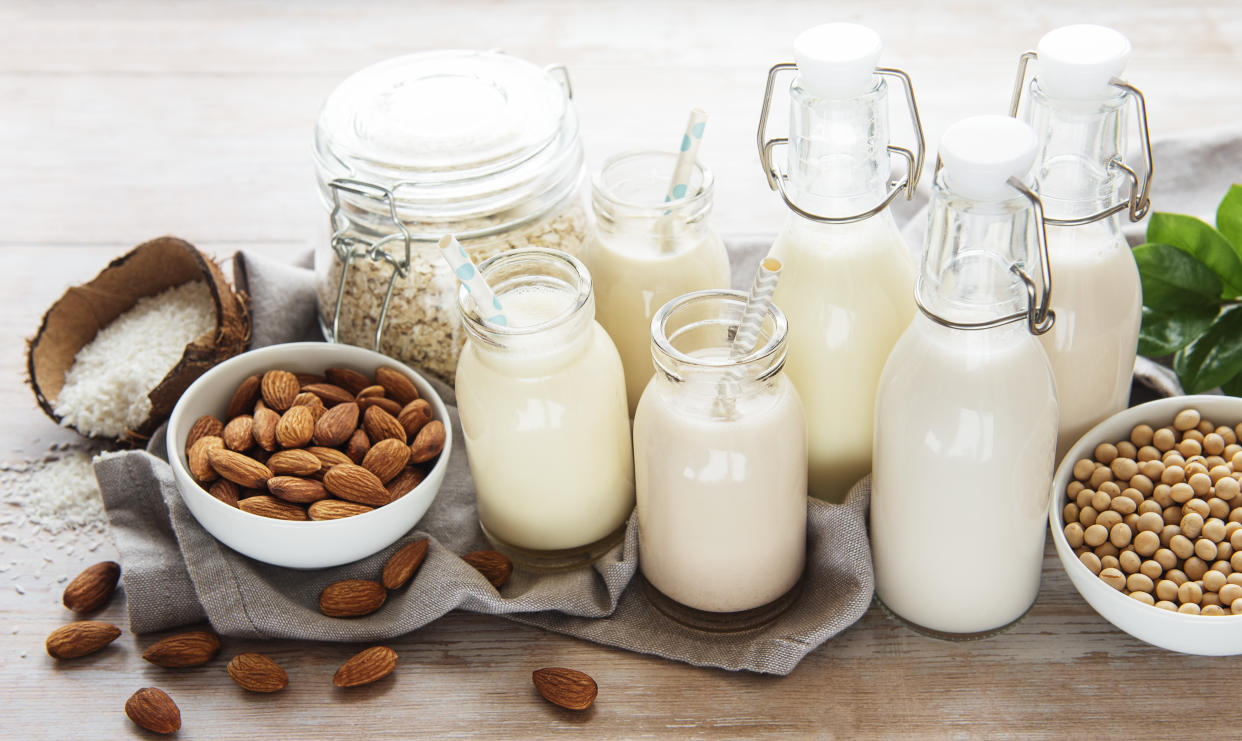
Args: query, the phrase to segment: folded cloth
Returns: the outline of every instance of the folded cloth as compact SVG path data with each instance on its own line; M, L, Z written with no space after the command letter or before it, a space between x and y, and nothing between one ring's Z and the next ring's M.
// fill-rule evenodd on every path
M739 633L708 633L685 627L664 616L646 598L640 580L634 578L638 563L636 518L632 515L623 541L590 567L551 575L517 570L499 592L456 555L488 547L477 523L473 489L452 388L432 381L450 409L456 441L442 490L414 531L376 555L345 566L311 571L286 569L254 561L222 545L200 527L180 497L167 462L163 432L157 432L148 451L125 451L102 456L94 466L122 562L131 628L139 634L206 620L222 635L350 642L386 640L412 631L455 609L501 615L522 623L616 647L698 665L783 675L789 673L805 655L858 620L871 602L873 578L865 521L869 492L868 481L859 483L842 506L808 499L808 560L799 597L787 611L763 628ZM250 292L254 345L305 339L315 330L313 277L310 271L242 252L236 259L237 282ZM404 544L422 536L430 540L426 561L409 587L392 592L382 609L363 618L341 619L324 616L317 608L318 593L329 583L348 578L377 578L387 557ZM770 239L730 245L739 285L746 285Z

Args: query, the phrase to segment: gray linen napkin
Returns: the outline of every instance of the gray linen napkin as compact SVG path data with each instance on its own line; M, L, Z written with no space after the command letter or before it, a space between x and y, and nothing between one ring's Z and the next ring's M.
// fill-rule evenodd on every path
M488 547L478 527L472 485L459 424L454 424L455 450L442 490L414 531L383 552L346 566L312 571L283 569L254 561L223 546L199 526L182 501L164 457L163 432L157 432L148 451L128 451L103 455L94 466L122 563L132 632L152 632L207 619L219 633L235 636L335 641L378 641L408 633L455 609L502 615L515 621L608 645L703 666L784 675L793 670L802 657L858 620L871 602L873 579L865 521L869 491L867 480L857 485L845 504L834 506L809 499L807 568L800 597L788 611L763 628L736 634L706 633L682 626L664 616L649 603L637 578L637 527L632 516L624 541L589 568L544 576L519 571L498 591L454 554ZM237 280L251 295L254 345L316 338L311 272L242 252L236 259ZM411 585L392 593L381 611L359 619L328 618L317 610L318 593L329 583L348 578L377 578L388 555L418 536L431 539L427 559ZM730 246L738 286L744 286L771 240L759 239ZM455 394L446 385L436 384L456 423Z

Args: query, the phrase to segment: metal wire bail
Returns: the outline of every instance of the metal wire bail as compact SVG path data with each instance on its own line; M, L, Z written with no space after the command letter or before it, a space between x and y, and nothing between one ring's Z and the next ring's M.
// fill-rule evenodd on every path
M766 132L777 76L784 71L797 71L797 65L793 63L780 63L773 66L768 74L757 133L757 143L760 159L770 188L778 191L788 208L803 218L821 223L844 224L862 221L882 211L904 190L908 201L912 199L925 162L925 141L919 113L910 78L904 71L896 68L876 67L875 74L892 77L900 81L904 89L915 138L915 153L904 147L891 144L887 146L888 153L902 156L906 161L906 175L889 183L889 191L879 204L862 213L843 217L827 217L804 210L793 202L785 188L786 174L781 171L773 156L775 147L789 144L787 137L767 139Z
M391 299L397 279L407 277L411 261L412 239L397 213L396 200L391 191L384 187L358 180L339 178L328 182L332 198L332 209L329 215L331 235L330 243L333 253L342 265L331 330L331 342L339 341L339 323L348 272L354 260L360 258L387 263L392 267L376 330L373 349L379 351ZM375 200L386 204L389 217L398 230L373 242L346 235L352 226L349 219L342 209L341 192ZM400 258L394 257L385 247L399 239L405 248Z
M1140 145L1145 163L1145 169L1141 177L1118 156L1109 161L1108 166L1123 173L1131 185L1128 199L1089 216L1072 219L1047 218L1044 222L1057 226L1076 226L1097 221L1127 210L1130 222L1136 222L1145 217L1150 208L1150 186L1154 171L1152 152L1148 126L1145 97L1137 87L1119 78L1110 79L1110 85L1120 89L1126 97L1134 103L1135 113L1140 135ZM1031 61L1039 59L1036 51L1028 50L1020 56L1017 75L1011 97L1009 116L1016 118L1026 84L1027 71Z

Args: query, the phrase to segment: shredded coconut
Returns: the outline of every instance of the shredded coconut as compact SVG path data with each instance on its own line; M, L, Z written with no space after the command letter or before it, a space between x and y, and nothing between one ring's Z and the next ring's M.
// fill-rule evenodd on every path
M55 533L70 529L97 527L102 525L105 519L101 496L94 474L90 451L76 451L50 454L42 460L17 465L9 464L8 469L0 479L5 501L19 506L28 521L44 531Z
M180 360L186 345L215 328L215 309L208 287L204 281L194 281L139 300L133 308L118 317L78 352L55 404L55 411L65 425L91 436L116 437L139 426L148 417L151 407L148 395Z

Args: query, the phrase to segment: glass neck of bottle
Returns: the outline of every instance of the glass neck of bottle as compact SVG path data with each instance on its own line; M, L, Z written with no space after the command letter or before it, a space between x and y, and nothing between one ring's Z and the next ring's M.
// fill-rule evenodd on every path
M829 99L816 97L805 88L799 76L791 87L790 131L788 152L789 194L800 208L816 214L831 217L850 216L873 208L884 196L890 173L888 152L889 128L886 84L881 77L875 76L876 84L867 94L847 99Z
M996 202L980 202L961 197L946 188L943 170L938 173L932 191L922 270L916 289L922 307L943 320L966 323L986 322L1027 310L1026 286L1014 268L1024 269L1038 283L1042 280L1038 252L1034 214L1030 201L1015 191L1012 199ZM1037 284L1040 292L1046 288Z
M595 177L592 186L592 206L597 219L597 229L603 234L645 237L661 240L683 236L706 228L714 194L714 177L711 171L697 162L693 163L686 186L686 195L666 202L678 155L674 153L653 150L624 153L610 158Z
M1038 141L1035 176L1036 186L1048 218L1065 219L1081 218L1098 212L1118 202L1125 179L1123 172L1113 164L1124 161L1126 153L1125 108L1126 94L1118 88L1114 97L1101 101L1067 101L1049 97L1034 79L1030 84L1023 117L1035 130ZM1119 216L1109 217L1119 228Z

